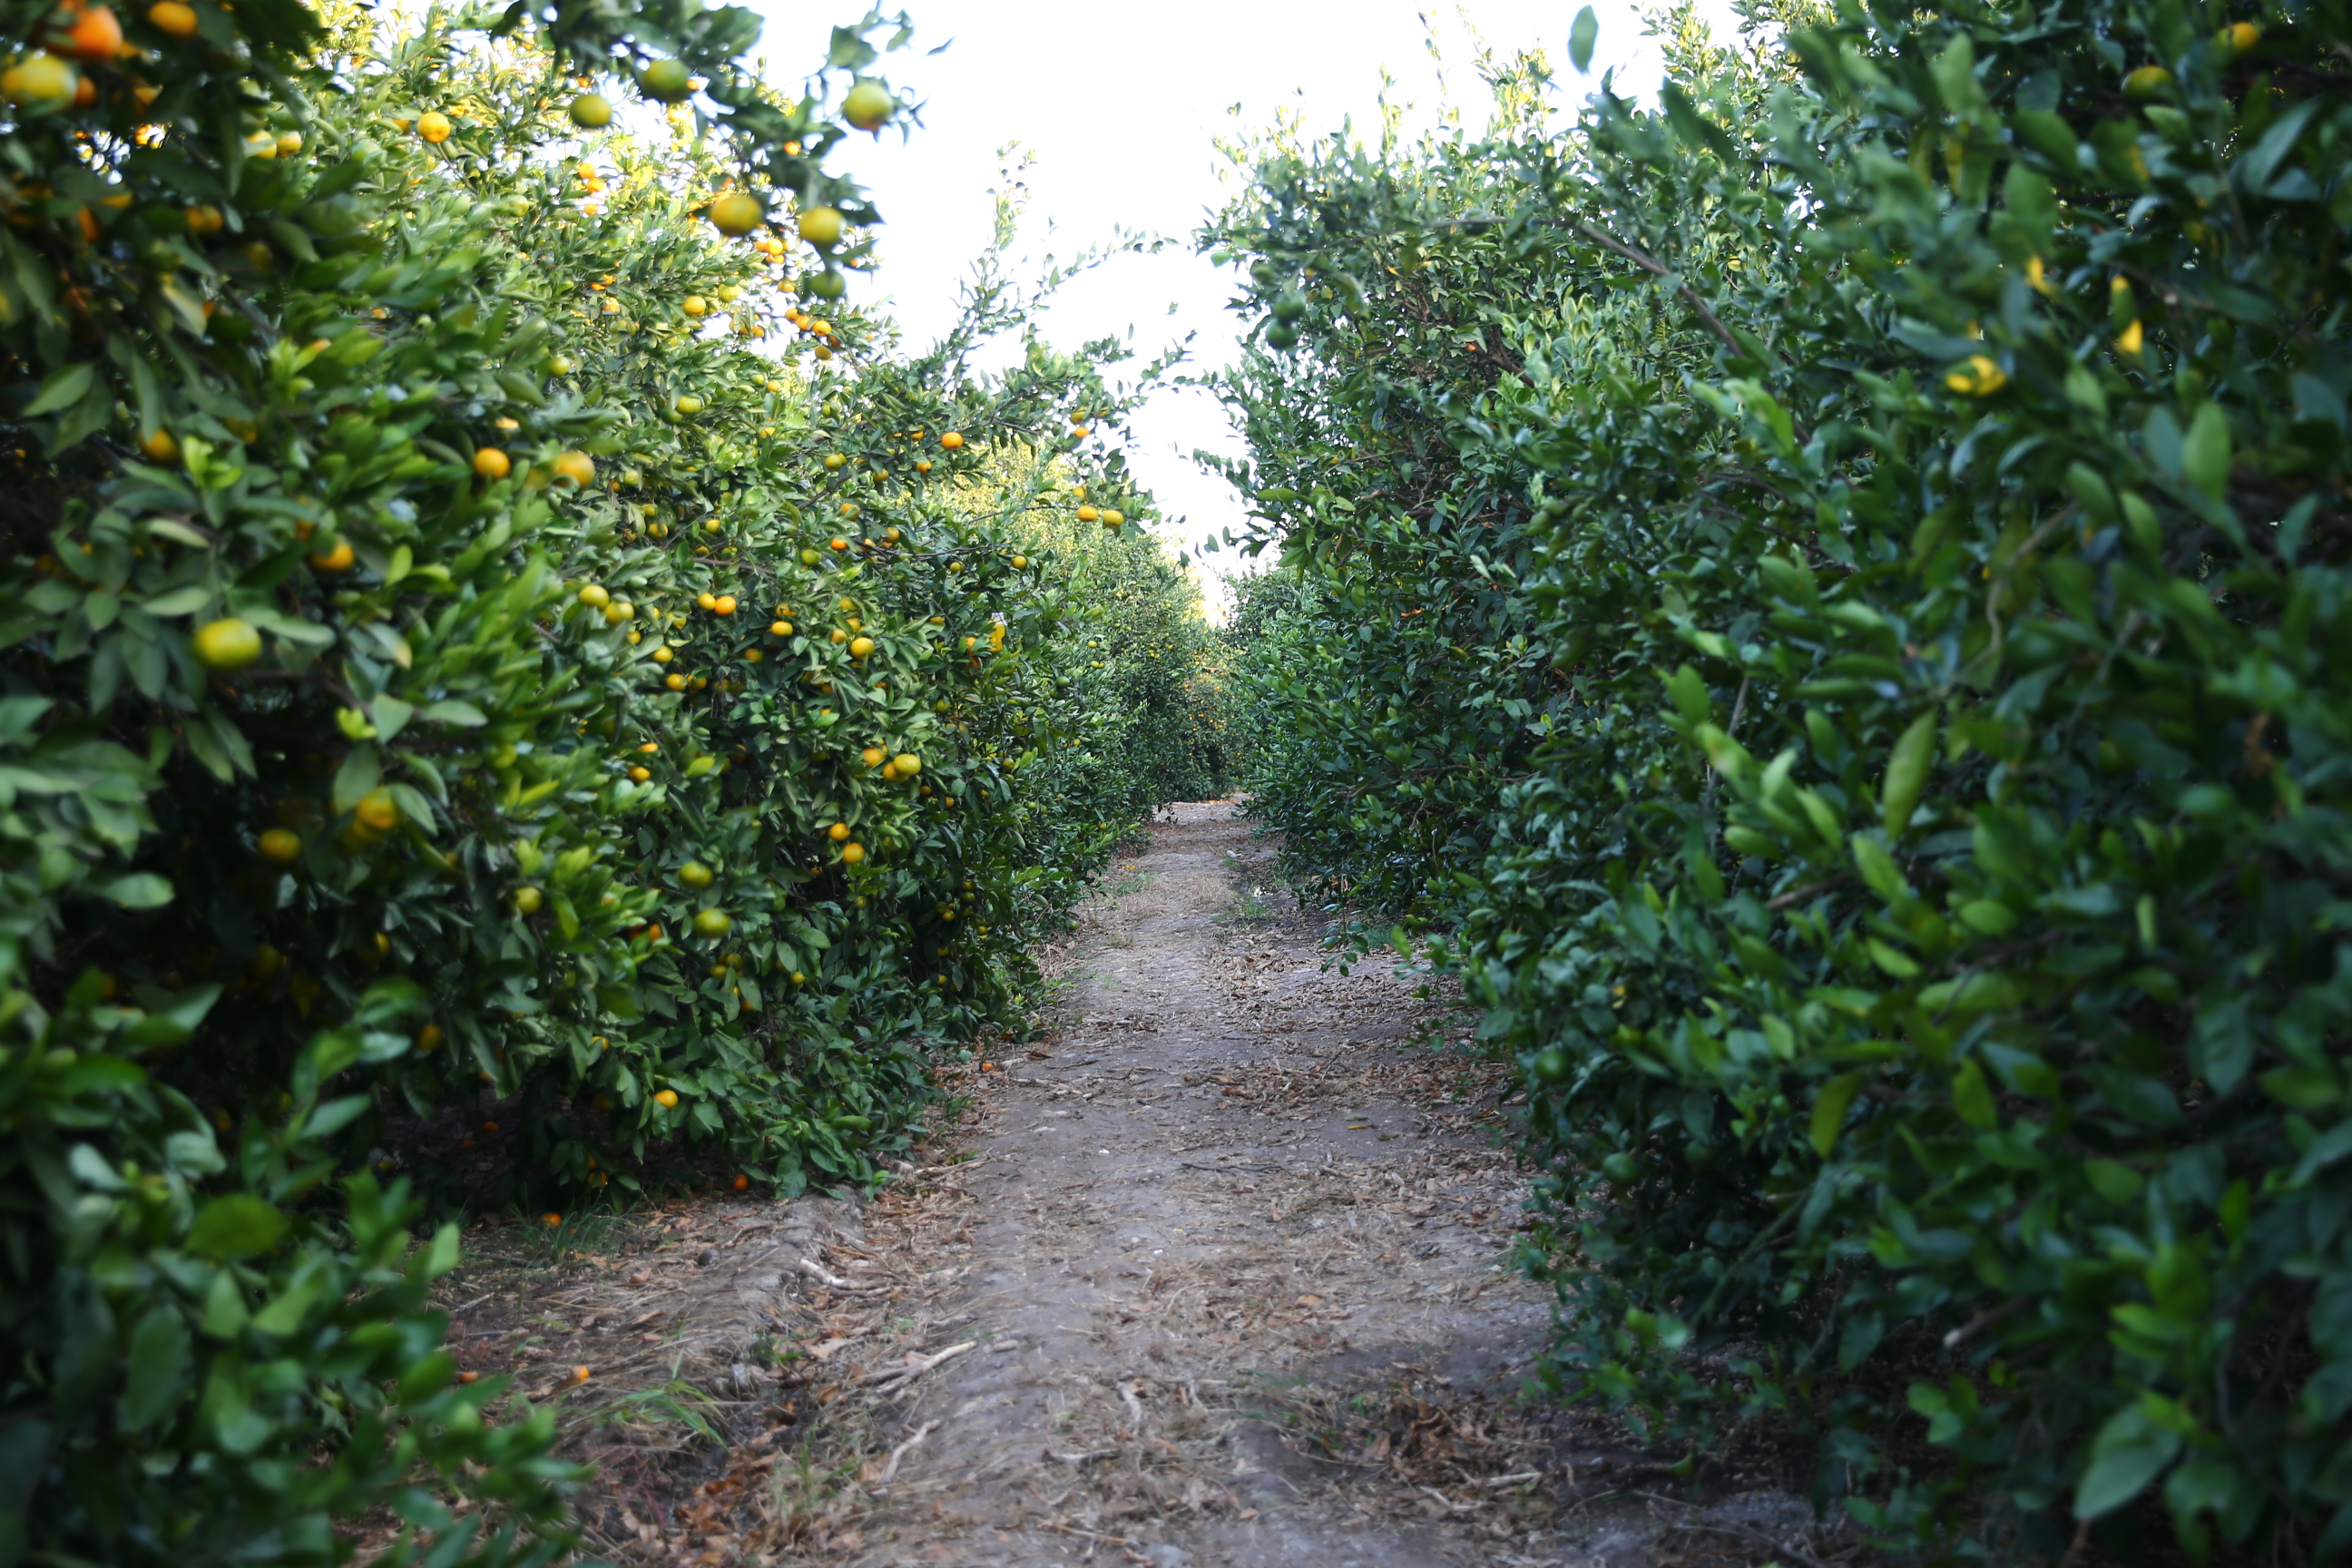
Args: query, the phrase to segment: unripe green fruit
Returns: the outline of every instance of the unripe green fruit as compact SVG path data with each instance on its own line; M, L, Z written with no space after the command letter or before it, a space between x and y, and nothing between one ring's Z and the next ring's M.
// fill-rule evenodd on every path
M639 87L647 97L664 103L681 102L691 94L690 72L683 62L673 59L662 59L650 63L638 77Z
M600 94L591 92L578 95L569 106L569 117L575 126L589 130L601 129L609 125L613 116L612 104Z

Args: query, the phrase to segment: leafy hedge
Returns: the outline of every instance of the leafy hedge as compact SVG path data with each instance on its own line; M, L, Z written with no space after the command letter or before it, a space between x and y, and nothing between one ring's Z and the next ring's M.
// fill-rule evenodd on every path
M427 1292L457 1261L454 1229L412 1244L426 1188L458 1200L584 1204L694 1164L777 1191L866 1178L919 1130L929 1048L1018 1014L1031 936L1055 922L1147 800L1150 726L1099 739L1114 766L1081 758L1064 703L1093 680L1094 567L1016 526L1034 492L986 483L993 453L1075 448L1068 418L1116 419L1126 404L1097 359L1046 355L997 378L964 367L976 338L1017 323L984 297L940 352L910 359L844 296L877 215L820 161L839 138L893 118L867 19L834 34L820 91L789 100L740 72L757 18L689 5L428 16L421 28L253 0L230 8L163 0L128 17L97 6L16 6L0 189L0 316L12 482L0 567L0 1562L340 1561L361 1513L389 1504L433 1563L551 1561L568 1542L551 1427L494 1380L457 1384ZM1181 590L1132 538L1120 544L1151 595Z
M2352 1259L2343 898L2348 796L2346 249L2352 204L2341 6L2071 0L2060 5L1759 10L1739 53L1713 48L1686 11L1664 19L1670 79L1653 114L1602 90L1558 134L1541 61L1492 62L1494 126L1372 151L1272 141L1254 150L1254 186L1207 238L1255 264L1243 305L1269 311L1265 344L1226 387L1252 442L1245 482L1291 598L1246 661L1260 805L1304 884L1419 930L1485 1008L1484 1038L1528 1074L1526 1152L1545 1169L1538 1266L1560 1289L1559 1385L1623 1409L1660 1444L1704 1446L1729 1422L1773 1418L1813 1437L1822 1494L1937 1559L2062 1555L2084 1527L2127 1556L2150 1525L2189 1550L2339 1553L2352 1536ZM1898 1465L1924 1434L1944 1463Z

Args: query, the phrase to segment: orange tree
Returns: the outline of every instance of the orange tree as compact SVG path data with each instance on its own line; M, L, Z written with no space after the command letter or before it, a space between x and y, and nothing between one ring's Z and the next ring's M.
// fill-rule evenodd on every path
M2085 1530L2132 1559L2168 1530L2188 1551L2338 1554L2352 1537L2352 1273L2340 908L2346 797L2346 241L2352 229L2340 5L2071 3L1760 9L1740 54L1709 47L1686 10L1666 19L1669 74L1654 114L1601 91L1565 133L1546 129L1543 61L1496 65L1494 128L1369 152L1270 142L1251 151L1255 186L1213 230L1265 329L1226 391L1252 441L1243 479L1263 521L1246 545L1281 551L1246 700L1259 798L1302 875L1463 977L1488 1046L1524 1071L1541 1213L1530 1259L1560 1290L1559 1387L1608 1403L1693 1464L1727 1422L1772 1417L1811 1436L1822 1493L1937 1560L2059 1556ZM1922 1431L1946 1464L1898 1469Z
M401 36L288 5L155 4L129 17L83 4L13 12L0 280L12 487L0 580L0 1559L337 1561L354 1515L389 1501L439 1561L549 1560L566 1542L551 1428L494 1380L457 1384L428 1292L457 1259L453 1228L415 1245L416 1183L572 1203L694 1159L777 1190L869 1175L920 1114L924 1043L959 1037L1017 1005L1025 933L1071 897L1095 860L1024 800L1057 763L972 745L974 725L1084 663L1062 627L1073 583L1051 553L942 500L948 482L1006 443L1066 444L1063 415L1098 381L1084 360L986 380L947 360L895 361L845 295L876 215L820 162L838 138L897 115L863 25L834 33L822 91L787 100L741 73L751 14L684 5L432 16Z

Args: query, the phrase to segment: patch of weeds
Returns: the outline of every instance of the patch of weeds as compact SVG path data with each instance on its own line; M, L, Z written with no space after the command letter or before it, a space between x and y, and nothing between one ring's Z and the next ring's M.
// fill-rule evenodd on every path
M679 1365L674 1362L671 1378L662 1385L625 1394L604 1409L597 1423L616 1427L668 1425L680 1426L721 1448L728 1446L719 1424L725 1419L719 1401L677 1375Z
M1255 886L1236 894L1221 919L1221 923L1255 927L1270 924L1276 919L1276 911L1265 897L1265 890L1263 887Z

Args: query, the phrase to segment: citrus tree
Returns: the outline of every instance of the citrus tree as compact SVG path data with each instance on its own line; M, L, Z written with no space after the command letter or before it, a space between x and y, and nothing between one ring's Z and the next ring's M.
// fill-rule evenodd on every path
M1493 127L1365 151L1273 140L1246 150L1254 185L1207 237L1243 266L1262 347L1225 384L1252 445L1242 479L1282 563L1245 697L1260 799L1301 877L1457 973L1531 1090L1523 1135L1543 1194L1533 1262L1561 1291L1560 1387L1610 1403L1692 1463L1726 1423L1769 1418L1809 1435L1823 1494L1939 1558L2061 1554L2085 1531L2130 1557L2135 1531L2169 1531L2188 1550L2338 1551L2352 1525L2347 1475L2344 1008L2332 923L2339 862L2345 367L2343 15L2334 8L2092 0L2028 12L1995 5L1756 11L1739 52L1714 48L1685 11L1662 22L1671 67L1654 113L1602 90L1557 131L1545 61L1492 62ZM1923 1430L1945 1463L1898 1470ZM1589 11L1569 38L1580 68L1594 39Z
M458 1383L429 1291L458 1260L454 1226L415 1243L421 1191L572 1205L689 1170L770 1191L865 1178L919 1125L928 1048L1016 1013L1029 934L1074 899L1103 847L1028 797L1060 727L1045 695L1079 668L1072 570L1052 551L950 502L957 481L1006 445L1070 445L1064 416L1101 378L1083 356L995 378L888 351L893 333L846 300L877 215L821 161L838 140L899 116L865 22L835 31L815 89L787 98L742 72L756 18L690 5L430 15L397 27L286 5L156 4L127 18L104 6L20 7L0 190L0 344L11 358L8 450L17 474L0 584L0 1177L7 1196L0 1309L0 1559L338 1561L359 1515L389 1503L436 1562L551 1560L567 1542L551 1427L495 1379ZM987 741L1015 709L1038 743L1017 752Z

